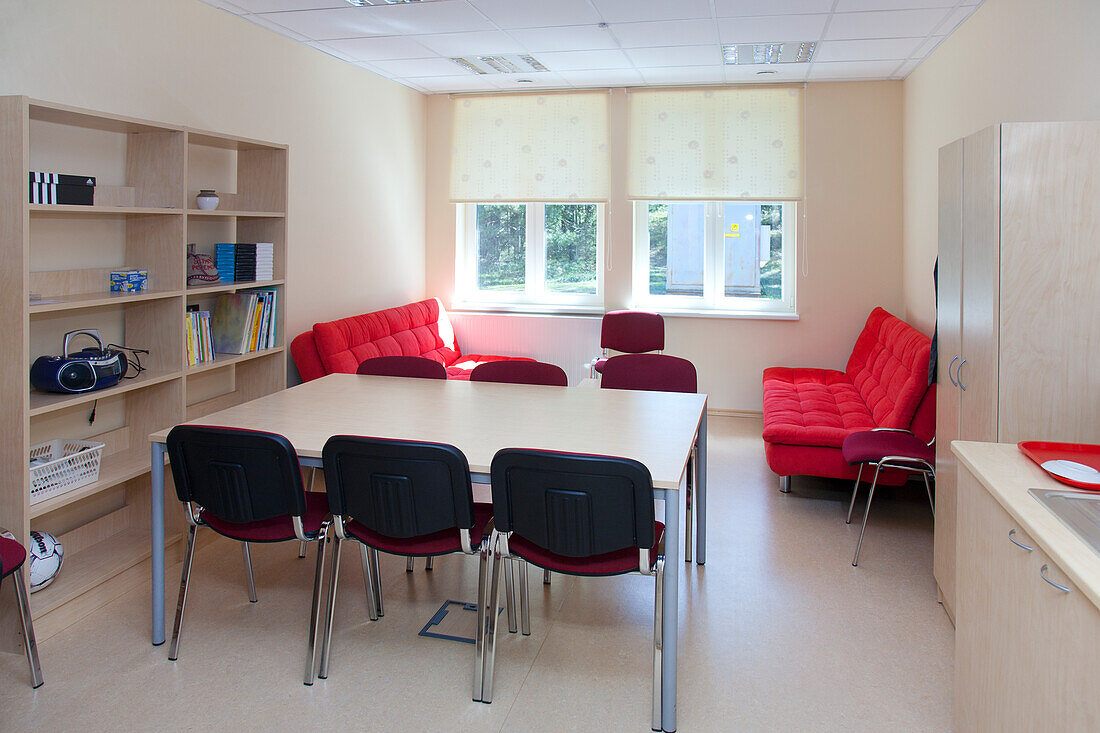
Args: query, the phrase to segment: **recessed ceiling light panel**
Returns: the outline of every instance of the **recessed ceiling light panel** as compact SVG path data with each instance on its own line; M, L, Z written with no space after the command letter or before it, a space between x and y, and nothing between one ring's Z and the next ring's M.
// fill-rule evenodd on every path
M545 72L549 70L546 66L530 55L492 55L485 55L451 58L452 61L468 71L479 74L508 74L538 72Z
M792 42L780 43L737 44L726 44L722 46L723 60L726 65L748 65L802 63L809 63L816 47L816 42Z

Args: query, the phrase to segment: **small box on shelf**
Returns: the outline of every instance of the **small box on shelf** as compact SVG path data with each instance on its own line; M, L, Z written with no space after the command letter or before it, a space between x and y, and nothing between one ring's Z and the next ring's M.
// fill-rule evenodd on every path
M129 269L113 271L110 274L110 292L141 292L145 290L147 286L148 276L148 270Z

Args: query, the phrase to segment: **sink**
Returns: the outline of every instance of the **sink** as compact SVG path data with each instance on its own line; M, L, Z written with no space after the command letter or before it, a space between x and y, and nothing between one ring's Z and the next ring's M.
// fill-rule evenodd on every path
M1100 555L1100 495L1075 492L1044 489L1029 489L1029 493L1033 496L1098 555Z

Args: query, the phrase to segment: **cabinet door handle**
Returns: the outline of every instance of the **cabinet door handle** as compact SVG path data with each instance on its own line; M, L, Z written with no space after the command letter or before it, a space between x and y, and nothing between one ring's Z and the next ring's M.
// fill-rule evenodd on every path
M1018 531L1014 528L1009 530L1008 535L1009 540L1015 545L1029 552L1033 551L1033 547L1026 545L1015 539L1016 531Z
M956 370L956 382L959 387L962 391L966 391L967 388L962 384L961 379L961 368L966 362L967 364L967 359L963 358L960 362Z
M959 359L959 355L955 355L952 359L949 365L948 372L949 379L955 387L959 386L957 382L952 374L952 368L957 360Z
M1048 564L1043 564L1040 569L1040 574L1043 580L1052 586L1066 593L1072 592L1070 588L1055 582L1049 579L1046 574L1048 568Z

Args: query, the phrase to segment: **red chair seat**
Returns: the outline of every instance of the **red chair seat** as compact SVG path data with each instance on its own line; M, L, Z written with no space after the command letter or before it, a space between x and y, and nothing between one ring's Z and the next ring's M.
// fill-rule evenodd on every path
M345 524L345 532L366 545L391 554L410 556L429 556L463 551L457 529L449 529L427 535L409 538L394 538L380 534L353 520ZM472 547L477 547L486 533L486 527L493 517L493 505L489 503L480 503L474 502L474 525L470 531Z
M204 510L200 516L204 523L218 533L235 540L251 542L276 542L296 539L291 517L283 516L244 524L227 522ZM329 515L328 499L326 493L316 492L305 492L306 512L302 519L303 528L307 535L314 535L319 531L323 522Z
M470 380L470 374L474 368L484 363L499 361L535 361L526 357L514 357L495 355L465 354L446 367L448 378L458 380Z
M597 373L602 373L605 365L609 358L599 358L595 363L593 367Z
M20 543L12 539L0 537L0 578L4 577L16 571L24 562L26 558L26 550Z
M553 553L532 543L520 536L513 533L508 540L509 553L523 558L534 565L560 573L584 576L605 576L629 573L638 569L638 551L633 547L597 556L576 558ZM655 565L663 542L664 524L658 520L655 524L655 544L650 550L650 566Z
M909 433L886 431L861 431L850 435L843 441L842 452L845 461L852 465L870 462L876 463L883 458L889 456L900 456L922 460L931 465L935 465L935 449Z

